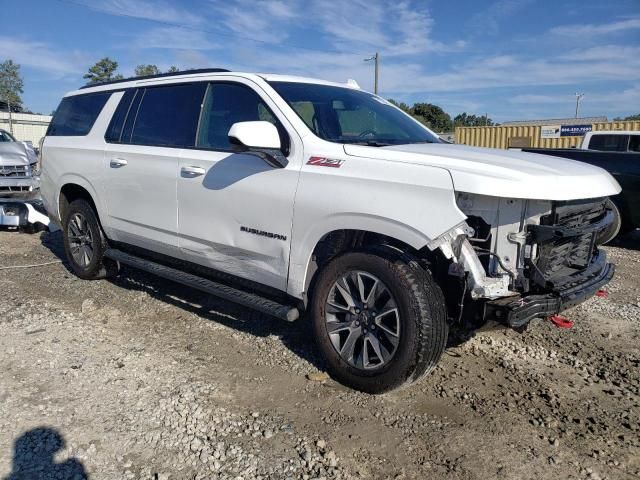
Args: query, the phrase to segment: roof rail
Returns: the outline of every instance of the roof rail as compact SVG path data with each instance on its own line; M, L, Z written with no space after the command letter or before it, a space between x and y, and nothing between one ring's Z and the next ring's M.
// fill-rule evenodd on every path
M230 70L219 68L206 68L202 69L195 69L151 75L132 77L117 80L95 83L90 83L79 88L82 89L99 86L108 85L138 80L142 80L158 78L169 77L191 74L210 73L230 72Z

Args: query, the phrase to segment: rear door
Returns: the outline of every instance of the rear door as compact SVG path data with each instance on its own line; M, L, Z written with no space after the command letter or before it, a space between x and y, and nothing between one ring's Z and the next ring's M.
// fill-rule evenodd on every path
M210 83L205 98L195 148L183 150L179 159L178 206L179 243L184 257L188 260L283 290L286 286L291 236L294 199L300 170L302 145L295 133L268 97L251 82L238 79L234 81L218 81ZM235 122L267 120L278 127L284 152L290 163L284 168L274 168L255 155L234 153L228 139L228 131Z
M116 240L170 255L178 256L176 188L179 150L194 144L199 114L206 83L196 83L169 84L129 90L125 92L107 132L104 165L104 186L110 227Z

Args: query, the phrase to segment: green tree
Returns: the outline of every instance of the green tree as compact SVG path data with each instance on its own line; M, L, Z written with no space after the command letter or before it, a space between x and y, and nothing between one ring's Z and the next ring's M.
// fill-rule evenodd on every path
M436 105L428 103L415 103L412 108L412 114L419 120L433 130L437 132L445 132L450 131L452 127L452 123L450 115L447 113L440 107Z
M88 83L91 84L100 83L115 80L119 80L123 78L123 76L115 73L118 67L118 63L108 57L105 57L89 68L88 72L82 78L88 79Z
M614 118L614 121L639 121L640 119L640 114L636 114L634 115L630 115L623 118L622 117L618 117Z
M160 72L159 68L153 64L141 64L136 67L134 75L137 77L154 75L158 75Z
M176 73L180 71L178 67L174 65L171 65L167 71L167 73Z
M9 130L13 135L12 111L20 111L22 107L23 80L20 74L20 65L15 63L10 59L0 63L0 100L7 104L7 109L9 113Z
M402 102L399 103L392 99L388 99L389 102L397 107L401 109L407 113L411 114L411 107L410 107L406 104Z
M455 126L465 126L469 127L486 126L493 126L494 124L493 120L486 115L478 116L472 114L470 115L464 112L454 117L453 122Z
M23 80L20 74L20 65L13 62L12 60L8 59L0 64L0 100L7 104L9 111L18 111L22 109L22 100L21 95L23 92Z

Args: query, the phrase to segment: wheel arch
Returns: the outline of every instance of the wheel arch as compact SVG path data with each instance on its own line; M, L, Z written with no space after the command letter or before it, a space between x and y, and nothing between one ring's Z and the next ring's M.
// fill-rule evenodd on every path
M58 217L61 223L62 223L69 206L74 200L81 199L85 199L92 207L97 217L99 222L101 222L101 210L95 200L98 196L89 183L79 177L77 178L69 179L64 182L60 188L56 204L58 211Z
M296 298L300 298L306 301L308 293L313 286L314 277L319 269L336 255L348 251L374 245L386 245L420 258L428 257L431 253L426 246L432 239L426 235L409 226L390 219L380 219L364 218L360 215L354 215L333 228L315 229L307 234L299 243L294 239L294 244L298 245L298 250L292 250L292 257L289 274L288 293Z

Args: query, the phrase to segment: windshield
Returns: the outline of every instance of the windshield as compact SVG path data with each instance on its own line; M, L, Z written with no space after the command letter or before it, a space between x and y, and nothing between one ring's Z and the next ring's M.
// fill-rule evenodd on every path
M276 90L306 124L318 137L331 142L380 146L416 143L440 143L440 139L435 135L382 98L356 89L316 84L289 82L270 82L271 86Z
M15 139L7 132L3 130L0 130L0 142L15 142Z

